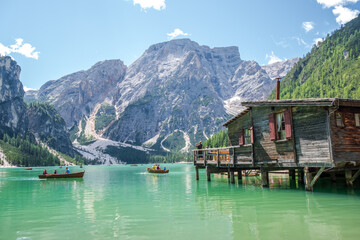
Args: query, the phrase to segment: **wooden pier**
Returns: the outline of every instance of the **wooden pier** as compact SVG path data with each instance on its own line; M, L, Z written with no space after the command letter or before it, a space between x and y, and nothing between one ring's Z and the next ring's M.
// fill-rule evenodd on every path
M312 191L315 183L322 176L329 176L332 181L336 180L336 176L344 176L348 185L351 186L360 174L360 100L340 99L334 98L332 99L310 99L280 100L242 103L246 108L223 125L228 128L230 146L224 148L196 149L193 156L197 181L199 177L199 168L206 168L207 181L211 181L211 173L218 173L227 172L231 182L235 183L235 171L240 178L242 170L259 170L261 174L262 186L269 186L268 176L270 171L287 170L294 180L296 173L299 180L304 182L306 190Z

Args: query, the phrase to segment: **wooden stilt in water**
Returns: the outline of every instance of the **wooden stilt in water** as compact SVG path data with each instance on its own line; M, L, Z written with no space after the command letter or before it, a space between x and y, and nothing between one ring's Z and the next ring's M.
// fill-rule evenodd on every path
M312 175L310 171L309 173L309 169L310 168L306 167L304 169L304 174L305 186L305 190L308 191L313 191L313 189L311 185L312 177Z
M209 168L207 167L206 167L207 181L211 181L211 173Z
M352 177L352 170L350 169L345 169L345 174L346 184L350 187L354 186L353 185L353 182L351 181Z
M199 171L198 166L195 166L196 178L196 180L199 180Z
M294 181L296 177L295 174L295 170L293 169L294 170L289 170L289 178L291 175L291 177Z
M300 184L304 184L304 170L303 169L299 169L297 170L298 174L298 181Z
M241 180L242 178L242 171L240 171L242 170L238 171L238 180Z
M228 175L227 173L228 179L230 179L230 175L231 171L230 173L230 168L228 168Z
M235 184L235 175L233 171L231 171L230 174L230 182L233 184Z
M331 172L330 174L331 182L336 182L336 173L335 172Z
M264 170L266 169L261 169L261 175L262 185L263 187L267 187L269 186L268 181L268 171Z

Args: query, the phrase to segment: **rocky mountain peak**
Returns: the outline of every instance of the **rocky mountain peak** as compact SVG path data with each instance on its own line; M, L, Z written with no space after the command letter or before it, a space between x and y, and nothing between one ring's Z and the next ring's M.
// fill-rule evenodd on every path
M21 70L20 66L10 57L8 56L3 56L5 57L0 57L0 102L2 102L10 100L19 97L19 98L23 98L24 94L24 92L22 84L19 79Z
M13 59L8 56L0 57L0 135L3 133L11 133L15 132L17 133L24 134L27 130L27 123L26 106L23 101L24 92L22 84L19 79L21 69Z

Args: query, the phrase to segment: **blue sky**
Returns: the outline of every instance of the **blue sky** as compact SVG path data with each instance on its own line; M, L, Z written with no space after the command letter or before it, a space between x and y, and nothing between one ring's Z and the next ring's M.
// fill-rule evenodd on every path
M20 79L26 87L37 89L48 80L54 80L76 71L88 69L97 62L106 59L122 59L126 65L130 65L152 44L185 37L204 45L215 47L238 46L242 60L254 60L263 65L275 61L304 56L309 51L316 40L324 37L359 14L360 0L206 0L105 0L101 1L83 0L63 0L59 1L37 0L2 0L0 19L0 53L12 56L22 68Z

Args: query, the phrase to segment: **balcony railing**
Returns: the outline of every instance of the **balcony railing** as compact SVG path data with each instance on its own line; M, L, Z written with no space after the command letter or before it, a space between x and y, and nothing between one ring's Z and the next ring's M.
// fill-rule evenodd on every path
M244 152L238 151L242 149L240 146L232 146L230 147L215 148L197 149L193 150L194 154L193 157L194 165L203 166L213 166L215 167L234 166L238 164L252 164L252 156L251 152Z

